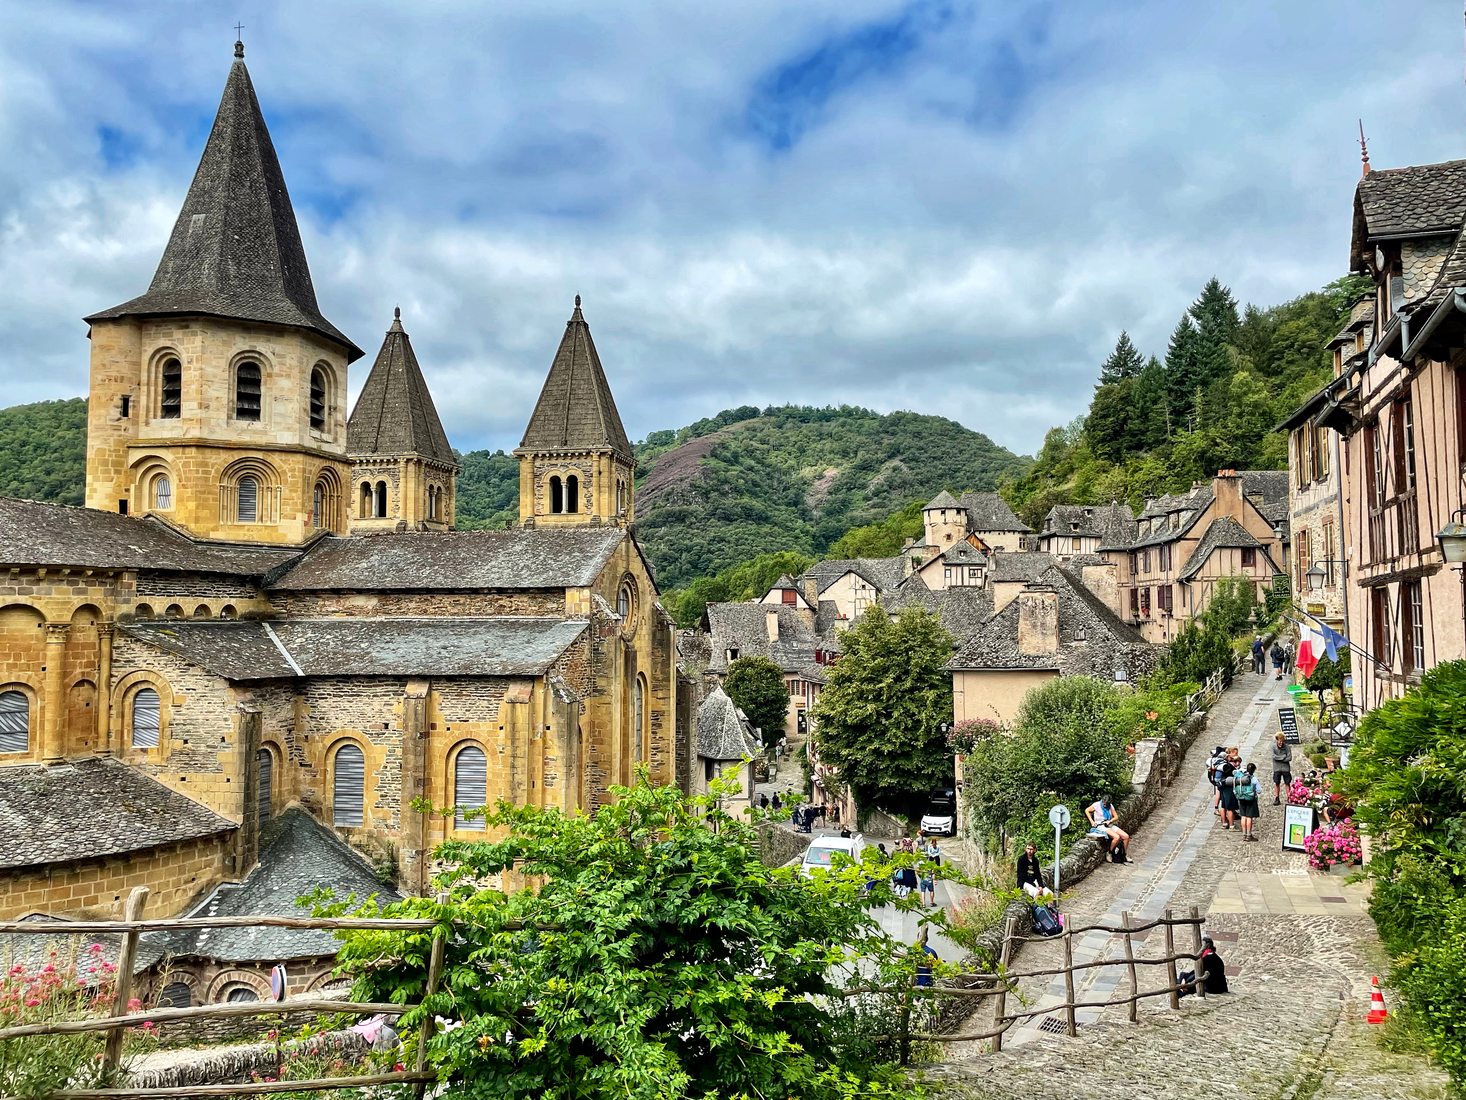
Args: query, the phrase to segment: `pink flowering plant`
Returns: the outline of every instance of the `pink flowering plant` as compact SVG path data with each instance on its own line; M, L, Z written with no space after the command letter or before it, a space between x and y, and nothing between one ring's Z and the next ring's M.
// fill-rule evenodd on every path
M1288 800L1290 804L1300 806L1312 806L1316 811L1323 813L1329 809L1331 798L1330 784L1326 774L1321 772L1293 779L1288 792Z
M948 747L958 754L968 755L978 743L1003 731L1003 726L998 722L988 719L979 718L962 720L952 725L947 734Z
M1362 860L1362 849L1360 836L1351 819L1344 819L1314 831L1304 841L1304 848L1310 867L1324 872L1334 865L1354 865Z
M105 958L101 944L92 944L78 960L52 946L29 962L11 960L0 973L0 1028L73 1021L110 1013L115 986L116 965ZM74 1034L31 1035L0 1040L0 1094L9 1097L42 1097L54 1090L94 1088L104 1086L102 1060L105 1032ZM139 1040L148 1041L156 1035L153 1024L132 1031L127 1049L135 1051ZM135 998L126 1006L129 1012L141 1011L141 1003Z

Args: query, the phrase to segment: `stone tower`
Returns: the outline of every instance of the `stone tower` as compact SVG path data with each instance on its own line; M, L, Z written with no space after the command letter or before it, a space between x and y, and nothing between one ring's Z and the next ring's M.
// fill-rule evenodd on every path
M448 530L454 523L458 460L451 449L398 310L347 424L347 449L352 467L351 531L362 533L387 530Z
M924 538L927 546L941 550L966 537L968 522L968 513L961 503L944 489L939 495L923 507Z
M286 184L243 59L243 45L239 42L211 134L148 292L90 317L91 363L86 504L91 507L134 514L155 513L201 537L279 544L299 544L318 528L345 532L347 365L363 353L320 313Z
M527 525L629 524L634 517L634 455L621 422L577 295L574 309L519 448L514 452L520 461L520 522Z

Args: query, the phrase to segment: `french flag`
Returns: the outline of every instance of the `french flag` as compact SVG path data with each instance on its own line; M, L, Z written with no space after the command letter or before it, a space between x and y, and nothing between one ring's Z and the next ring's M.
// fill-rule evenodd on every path
M1300 623L1300 639L1295 664L1305 678L1311 676L1319 661L1324 649L1324 638L1310 623Z

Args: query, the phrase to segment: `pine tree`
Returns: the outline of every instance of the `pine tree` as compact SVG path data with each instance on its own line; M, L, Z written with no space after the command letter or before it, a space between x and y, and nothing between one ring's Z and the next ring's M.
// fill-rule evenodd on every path
M1134 424L1136 379L1127 377L1097 387L1086 420L1085 435L1095 456L1111 462L1120 462L1129 453L1138 450L1141 446L1135 438Z
M1204 387L1229 376L1233 368L1233 347L1238 337L1240 325L1238 306L1230 291L1214 276L1209 280L1188 312L1196 327L1198 337L1197 344L1198 377L1195 382Z
M1122 331L1112 353L1101 367L1100 384L1102 386L1137 377L1144 366L1144 359L1132 342L1126 331Z
M1171 434L1170 411L1165 367L1152 355L1136 379L1132 397L1132 413L1130 423L1131 440L1130 449L1132 453L1141 453L1155 449L1164 444Z
M1170 421L1173 430L1181 430L1185 428L1193 409L1195 391L1201 379L1201 353L1199 333L1189 313L1182 317L1170 339L1165 361L1166 383Z

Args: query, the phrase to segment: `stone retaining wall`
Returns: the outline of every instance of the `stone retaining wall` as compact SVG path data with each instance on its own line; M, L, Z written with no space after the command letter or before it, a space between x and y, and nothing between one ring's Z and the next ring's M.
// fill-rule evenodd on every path
M760 858L764 865L772 867L779 867L802 855L813 839L812 834L798 833L775 822L763 822L758 826Z

